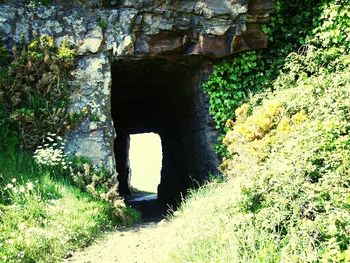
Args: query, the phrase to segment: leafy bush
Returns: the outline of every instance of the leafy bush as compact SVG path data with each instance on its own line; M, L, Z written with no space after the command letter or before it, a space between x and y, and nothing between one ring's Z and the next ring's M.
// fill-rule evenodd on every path
M103 169L96 170L87 159L81 158L68 158L63 152L64 140L60 135L76 124L83 115L70 115L67 110L69 94L66 84L70 71L74 65L74 52L65 41L58 49L54 46L52 37L38 37L28 45L24 45L20 54L14 49L12 57L5 48L0 49L0 215L0 262L58 262L70 251L87 245L98 235L119 225L130 225L140 218L138 212L126 206L117 196L116 184ZM36 149L33 157L30 153L20 150L19 146L28 149Z
M304 74L303 67L320 63L315 55L320 50L310 49L305 55L291 54L286 68L300 64L297 61L303 61L299 71L285 70L274 83L273 91L255 96L236 110L237 121L228 123L228 132L224 140L233 159L224 161L221 167L229 182L220 185L214 184L203 188L184 203L179 217L173 222L178 234L177 244L169 256L168 262L350 262L350 136L350 105L349 96L350 86L349 55L341 55L333 65L339 69L335 72L323 69L310 76ZM185 230L191 228L190 232Z
M110 175L110 173L103 168L94 167L88 158L73 156L69 156L64 153L65 146L65 142L62 137L55 134L51 134L49 133L45 140L43 145L38 146L34 153L34 159L40 170L48 172L58 177L62 177L72 181L76 187L83 191L88 193L95 198L110 202L116 209L117 214L121 207L124 207L124 203L118 194L118 190L117 188L118 182L116 177Z
M260 128L259 122L260 110L264 108L265 104L277 101L284 106L284 114L276 120L277 124L260 138L247 142L245 132L238 129L242 124L235 123L232 131L227 134L226 141L234 158L225 169L226 173L231 176L242 174L249 176L249 180L244 189L240 205L244 213L254 214L254 227L263 232L264 236L271 235L270 241L273 235L277 246L274 250L282 260L289 258L293 262L346 262L350 260L350 238L350 212L348 204L350 182L348 157L350 149L349 124L349 118L350 108L348 102L350 86L350 73L346 71L316 76L312 76L303 80L297 80L296 87L277 91L275 96L271 96L244 121L243 125ZM264 157L252 161L251 154L246 154L252 150ZM264 241L257 236L257 245ZM237 138L242 140L242 144L237 143ZM265 148L267 139L270 147Z
M314 37L311 41L323 47L339 47L343 49L348 51L350 47L350 7L348 1L344 0L338 0L336 1L324 1L322 6L320 8L322 11L322 15L316 25L318 25L314 28L313 33Z
M210 103L210 111L217 125L216 127L221 135L219 139L220 143L216 146L216 150L219 155L226 156L230 156L221 144L221 141L226 131L225 124L228 119L235 120L235 109L249 99L250 95L259 92L270 89L272 83L277 77L280 70L284 67L286 58L289 53L297 50L302 45L306 43L306 37L313 34L314 24L323 8L322 4L318 1L314 0L310 1L298 1L297 5L294 1L286 1L278 0L275 4L275 14L271 17L271 21L263 28L269 38L269 48L265 50L255 51L251 51L235 55L232 59L227 60L215 67L207 82L203 86L204 91L209 95Z

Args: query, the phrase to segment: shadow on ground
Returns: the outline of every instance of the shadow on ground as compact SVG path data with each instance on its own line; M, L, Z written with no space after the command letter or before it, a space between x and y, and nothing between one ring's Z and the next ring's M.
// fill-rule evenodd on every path
M171 214L172 209L171 211L170 207L158 201L157 193L152 193L135 190L132 194L124 197L126 204L140 211L142 218L141 218L143 222L159 222L164 219Z

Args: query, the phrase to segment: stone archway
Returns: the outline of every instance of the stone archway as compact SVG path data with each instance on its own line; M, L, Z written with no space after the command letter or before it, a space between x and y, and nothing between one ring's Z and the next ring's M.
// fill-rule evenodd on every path
M178 0L130 1L91 0L53 1L51 6L31 6L25 1L2 0L0 4L0 33L9 49L21 43L23 39L28 42L33 38L33 34L53 36L58 46L65 38L77 50L77 66L70 87L72 93L70 111L77 114L88 111L89 113L79 127L67 134L67 153L89 157L95 166L104 167L113 176L118 166L120 188L121 192L128 193L127 169L128 135L136 132L155 131L162 137L163 151L163 167L161 181L158 190L159 198L166 202L171 202L185 194L188 188L203 181L209 172L216 172L216 158L212 149L212 144L215 140L215 133L208 111L208 102L199 87L210 70L210 63L239 52L267 47L267 38L262 29L262 24L266 23L273 8L273 0L192 0L186 1ZM113 145L117 135L116 151ZM117 154L117 164L114 156L114 150Z
M159 198L166 202L171 202L184 196L189 188L202 183L207 177L209 173L217 174L217 159L213 151L213 144L215 140L215 132L208 111L208 104L206 98L199 88L202 81L203 63L183 60L179 61L172 61L162 58L149 58L141 60L116 61L112 66L112 94L111 98L113 118L117 135L115 149L120 193L129 194L128 156L129 140L129 134L135 133L154 132L159 134L162 140L163 158L161 180L158 190Z

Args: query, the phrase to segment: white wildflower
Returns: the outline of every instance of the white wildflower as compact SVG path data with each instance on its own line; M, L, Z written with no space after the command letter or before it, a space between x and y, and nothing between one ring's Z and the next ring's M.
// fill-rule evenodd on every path
M27 184L27 189L30 191L34 189L34 187L33 183L29 181Z
M8 183L5 188L6 189L11 189L15 186L11 183Z
M39 166L67 166L66 161L65 163L66 157L64 151L65 148L63 138L59 136L55 137L56 135L52 133L51 132L47 138L46 139L51 142L43 145L43 147L39 148L39 147L35 150L34 154L34 158L36 162Z
M21 259L24 258L25 253L23 252L25 251L21 251L18 253L18 257Z
M24 223L22 223L18 225L18 230L22 231L26 228L26 224Z
M9 239L5 241L7 242L6 243L11 245L14 244L14 240L13 239Z

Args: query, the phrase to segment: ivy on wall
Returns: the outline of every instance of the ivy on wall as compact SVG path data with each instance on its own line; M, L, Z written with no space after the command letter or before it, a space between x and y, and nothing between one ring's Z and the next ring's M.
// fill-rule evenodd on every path
M213 72L206 83L203 86L203 90L208 94L210 102L210 112L216 122L216 127L220 132L219 141L216 147L217 154L224 156L228 156L225 148L221 142L225 132L227 130L225 126L228 120L235 120L235 110L244 102L249 98L250 94L263 91L269 88L278 75L279 71L283 68L287 54L296 50L307 42L310 37L318 33L313 30L320 21L316 19L325 5L324 1L286 1L278 0L275 4L275 12L270 21L263 29L269 39L269 47L265 50L251 51L238 54L215 67Z

